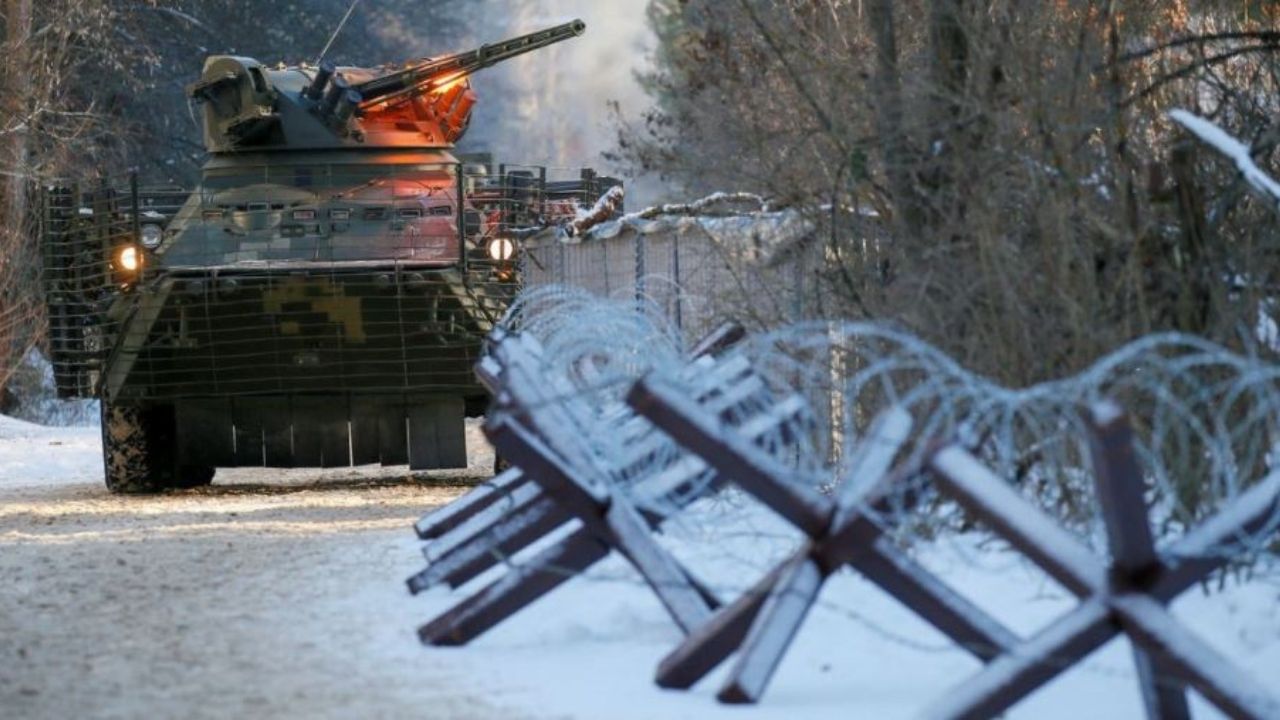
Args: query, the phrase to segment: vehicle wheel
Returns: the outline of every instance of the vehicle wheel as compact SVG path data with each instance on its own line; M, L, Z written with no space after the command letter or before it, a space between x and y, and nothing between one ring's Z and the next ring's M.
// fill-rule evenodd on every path
M178 467L171 486L178 489L192 489L207 486L211 484L216 471L214 467L198 465L182 465Z
M156 469L150 450L143 414L138 406L111 404L103 400L101 417L105 479L107 488L113 493L128 494L153 493L163 488L163 477Z
M494 469L494 475L496 476L500 474L511 467L511 463L502 456L495 452Z
M486 413L490 404L490 399L488 395L473 395L464 398L464 410L466 418L476 418L483 417Z

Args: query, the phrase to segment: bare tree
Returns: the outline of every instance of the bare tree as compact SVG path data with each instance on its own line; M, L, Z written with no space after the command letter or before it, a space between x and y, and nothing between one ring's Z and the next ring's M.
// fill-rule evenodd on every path
M0 387L4 386L18 361L41 336L40 261L35 230L37 220L31 200L38 184L61 174L91 174L125 154L120 96L136 84L134 70L151 57L148 46L139 40L136 24L139 14L156 6L150 2L122 4L112 0L5 0L3 18L5 63L0 66L0 187Z
M10 70L0 77L0 106L4 110L0 122L0 172L4 173L0 209L4 221L0 226L0 387L4 387L12 370L14 358L20 357L35 336L32 327L36 321L35 299L29 291L31 253L24 232L27 216L27 177L25 172L29 149L31 77L26 70L30 65L32 10L30 0L8 0L5 9L5 39L3 50Z
M689 190L738 189L762 192L811 214L829 261L814 286L826 314L894 320L940 345L971 367L1017 385L1076 370L1127 339L1159 329L1199 333L1245 350L1280 278L1280 245L1273 218L1244 192L1228 166L1198 151L1166 118L1173 107L1194 108L1254 142L1255 157L1263 166L1273 161L1280 134L1280 37L1273 31L1277 11L1269 6L1210 0L976 3L969 0L792 0L780 1L653 0L649 14L659 41L655 72L645 79L656 105L643 124L622 126L618 155L638 171L658 171Z

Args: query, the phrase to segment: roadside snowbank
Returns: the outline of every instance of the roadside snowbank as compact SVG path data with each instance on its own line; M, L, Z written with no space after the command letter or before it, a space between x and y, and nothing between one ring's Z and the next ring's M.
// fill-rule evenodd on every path
M26 354L8 385L16 400L16 407L5 409L11 416L32 422L53 426L87 426L98 424L99 406L97 400L62 400L58 396L52 364L38 349L33 348Z
M46 427L0 415L0 489L56 485L61 485L76 481L101 483L102 475L101 441L99 428L93 427Z

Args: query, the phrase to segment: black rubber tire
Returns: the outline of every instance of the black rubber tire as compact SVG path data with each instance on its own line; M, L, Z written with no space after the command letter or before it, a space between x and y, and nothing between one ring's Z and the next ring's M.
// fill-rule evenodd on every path
M464 412L466 418L476 418L483 417L488 410L491 401L489 395L473 395L464 397Z
M144 407L132 404L114 404L102 401L102 421L104 464L106 484L111 492L121 494L141 494L154 493L169 489L191 489L212 484L215 468L199 465L183 464L176 458L172 408L167 406Z
M105 481L109 492L120 494L137 494L154 493L163 489L165 477L157 472L144 421L144 415L139 406L109 403L104 400L101 404L101 419Z
M216 469L210 466L190 465L180 465L177 470L171 485L175 489L192 489L210 485L213 481Z

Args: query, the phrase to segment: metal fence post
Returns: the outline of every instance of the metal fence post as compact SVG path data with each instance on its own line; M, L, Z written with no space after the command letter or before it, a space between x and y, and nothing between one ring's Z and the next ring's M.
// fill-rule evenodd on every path
M599 244L600 245L602 258L601 263L603 269L604 283L604 295L607 296L611 294L610 271L608 248L609 240L601 240Z
M805 273L804 262L806 255L803 249L795 258L793 262L793 270L794 276L792 284L793 297L792 302L792 322L801 322L804 311L804 287Z
M547 218L547 209L546 205L547 199L547 187L548 173L545 165L538 168L539 173L538 196L537 200L538 204L538 216L544 220Z
M673 233L671 242L672 248L672 279L675 289L675 303L674 312L675 325L678 331L683 331L682 303L683 287L681 278L679 233Z
M457 179L456 187L457 191L457 199L456 216L460 255L460 267L464 285L469 285L470 283L466 229L465 179L465 166L462 162L456 165Z
M647 273L646 266L646 246L645 235L642 233L637 233L634 241L635 247L635 293L637 306L641 306L646 295L645 278Z
M133 242L140 242L141 235L140 200L138 180L138 176L136 170L131 172L129 177L130 189L130 199L132 204L131 219L131 230L133 234Z
M558 248L558 264L557 283L562 285L567 284L567 279L568 275L567 264L566 247L564 243L556 241Z

